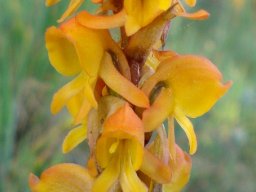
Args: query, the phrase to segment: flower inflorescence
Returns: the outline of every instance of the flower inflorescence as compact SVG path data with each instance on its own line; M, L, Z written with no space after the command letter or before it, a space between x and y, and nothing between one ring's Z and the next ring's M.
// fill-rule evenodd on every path
M65 192L84 191L92 192L119 191L130 192L157 191L172 192L179 191L185 186L189 179L192 164L190 156L197 151L197 141L193 126L189 118L196 118L208 112L218 99L224 95L231 85L231 82L221 83L222 76L217 67L204 57L192 55L182 55L170 50L160 51L159 49L164 46L169 28L169 23L176 17L184 17L190 19L206 19L209 15L204 9L193 13L187 13L179 0L92 0L92 3L100 5L97 14L92 14L85 10L79 12L72 16L83 3L83 0L70 0L69 6L58 21L61 24L57 27L53 26L47 29L45 37L48 54L51 65L63 76L70 76L75 77L55 93L51 105L51 113L56 114L65 106L72 117L74 128L65 137L62 147L64 153L68 153L84 141L88 142L90 149L89 158L85 167L70 163L58 164L44 171L39 178L32 173L28 179L32 192L59 191ZM190 148L190 155L183 151L175 142L174 120L176 120L187 136ZM120 41L115 41L109 31L114 28L120 28ZM46 0L46 5L51 6L56 4L61 0ZM187 5L195 6L197 0L186 0Z

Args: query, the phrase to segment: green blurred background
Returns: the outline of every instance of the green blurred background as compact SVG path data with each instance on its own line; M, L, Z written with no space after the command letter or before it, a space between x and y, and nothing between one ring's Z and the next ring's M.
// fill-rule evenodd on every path
M190 182L184 191L197 192L214 192L218 191L227 192L256 192L256 156L255 152L256 142L256 26L256 0L202 0L198 2L197 8L203 8L211 12L211 17L205 21L191 21L179 18L172 22L167 47L181 53L190 53L204 55L211 59L223 73L224 81L232 79L234 83L231 89L217 104L211 111L202 117L193 121L199 141L199 150L193 157L193 168ZM56 20L64 10L68 2L64 1L58 6L45 9L43 0L16 0L8 1L0 0L0 191L15 192L29 191L27 181L28 175L31 171L37 174L51 165L61 162L70 162L85 163L87 145L83 144L68 155L62 155L61 150L61 143L70 126L70 122L65 111L56 116L51 115L49 109L51 98L54 92L68 80L59 76L49 64L44 43L44 32L49 25L56 25ZM187 149L187 141L183 132L177 129L178 143ZM88 8L89 0L83 6Z

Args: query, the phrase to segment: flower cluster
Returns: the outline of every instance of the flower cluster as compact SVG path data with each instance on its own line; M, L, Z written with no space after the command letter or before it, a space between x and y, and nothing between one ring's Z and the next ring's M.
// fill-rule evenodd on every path
M60 25L57 27L53 26L47 29L45 37L48 54L51 65L63 76L70 76L74 78L56 92L51 103L51 110L53 114L57 113L65 106L72 117L74 128L65 137L62 148L64 153L68 153L83 141L87 141L90 148L90 154L86 167L70 163L58 164L44 171L39 178L32 173L29 178L29 185L33 192L57 191L68 192L95 192L120 191L129 192L157 191L171 192L180 191L188 182L192 165L190 155L183 151L175 142L174 119L181 126L187 136L190 148L189 153L194 154L197 148L197 141L193 126L189 118L196 118L208 112L218 99L224 95L231 85L231 81L225 84L221 82L222 76L217 67L204 57L191 55L180 55L171 50L162 51L158 49L164 46L171 20L177 17L184 17L190 19L206 19L209 14L203 10L192 13L187 13L179 0L91 0L99 6L97 14L92 14L84 10L72 16L82 4L84 0L70 0L68 7L59 20ZM119 29L119 41L110 33L113 28ZM46 0L46 6L52 6L61 0ZM195 6L197 0L186 0L187 5Z

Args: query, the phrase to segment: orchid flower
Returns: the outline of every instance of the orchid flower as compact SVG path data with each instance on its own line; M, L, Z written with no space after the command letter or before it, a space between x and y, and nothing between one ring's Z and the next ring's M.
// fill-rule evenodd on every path
M231 81L225 84L221 84L222 76L216 66L211 63L208 59L202 57L190 55L176 55L170 54L174 56L166 57L165 56L158 66L155 73L147 80L145 82L142 89L150 98L155 97L154 101L149 109L145 110L143 114L143 120L145 131L149 132L159 127L162 122L169 116L174 116L177 121L185 132L188 138L190 146L190 152L191 154L195 153L197 146L197 142L192 123L190 121L187 117L195 118L200 116L209 111L211 107L215 104L220 97L224 95L231 85Z
M96 158L100 167L104 170L103 171L94 182L92 190L93 192L102 191L108 191L116 182L120 183L121 187L124 192L131 192L129 191L140 192L147 191L147 188L143 182L139 178L136 173L136 172L140 167L142 163L143 157L144 134L143 125L141 120L135 113L127 103L124 106L120 108L114 113L108 117L104 123L103 127L103 131L101 136L97 142L96 151Z
M39 178L33 174L31 173L29 177L29 182L30 188L32 192L80 192L91 191L92 185L94 181L94 179L89 173L87 169L79 165L69 163L65 163L63 164L59 164L49 168L43 172Z

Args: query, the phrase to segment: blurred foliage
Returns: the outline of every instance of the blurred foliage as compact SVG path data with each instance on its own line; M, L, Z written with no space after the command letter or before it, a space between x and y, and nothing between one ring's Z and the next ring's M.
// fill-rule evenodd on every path
M205 21L190 21L180 18L175 19L171 24L171 29L167 43L167 47L184 54L192 53L207 56L218 66L223 73L225 80L233 79L234 84L230 91L223 98L208 114L198 120L194 121L199 142L199 150L193 157L193 168L190 182L185 191L196 192L205 191L210 192L221 191L226 192L255 191L256 163L255 147L256 143L256 75L256 27L255 23L256 17L256 0L210 0L206 1L200 0L197 7L206 9L211 13L211 17ZM61 6L49 8L44 8L44 1L22 0L5 1L0 0L0 107L0 191L28 191L27 177L30 171L38 174L45 168L57 163L66 161L79 163L83 164L86 157L87 145L83 144L77 149L67 155L61 154L61 143L70 126L70 121L67 117L65 111L56 116L51 116L49 108L52 95L64 82L49 64L46 51L44 47L44 32L47 27L56 24L55 20L59 17L67 5L66 1L61 2ZM181 129L176 129L179 144L187 149L187 141ZM89 6L89 0L84 6Z

